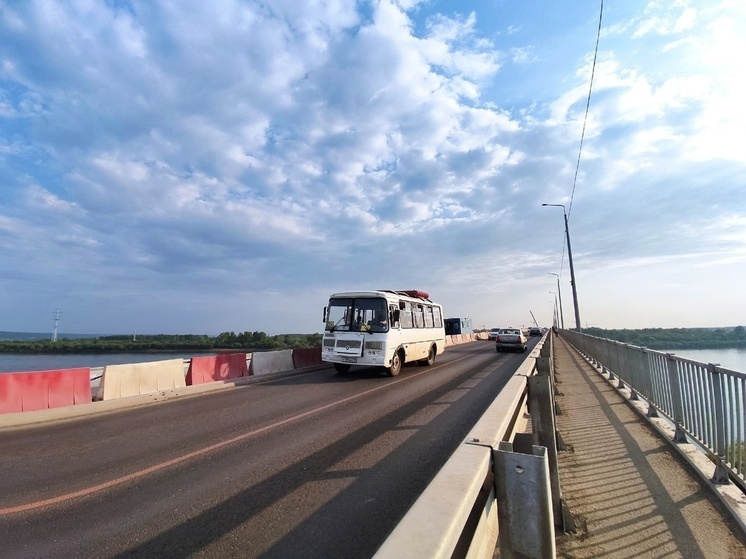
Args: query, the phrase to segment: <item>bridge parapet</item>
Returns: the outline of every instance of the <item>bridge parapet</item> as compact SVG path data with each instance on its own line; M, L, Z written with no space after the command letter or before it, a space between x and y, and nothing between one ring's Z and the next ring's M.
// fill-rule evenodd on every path
M375 555L377 559L463 556L492 558L499 541L503 544L516 547L514 551L524 557L540 557L553 556L555 518L550 498L541 511L532 511L542 519L529 526L498 520L503 513L499 511L506 502L498 503L496 497L498 493L506 494L505 483L495 483L495 453L525 449L528 423L529 379L537 374L537 360L542 359L542 363L551 364L551 337L547 332L511 378L474 427L400 522ZM549 486L552 475L546 471L546 484L537 489L547 495L553 493ZM505 510L505 514L513 514L520 509L519 505ZM519 536L511 530L518 530L523 535ZM524 457L534 452L529 448ZM551 402L543 408L554 406ZM547 556L548 545L552 551ZM502 523L503 535L499 532Z
M729 370L715 364L707 364L642 347L571 331L561 331L562 337L635 408L639 410L651 426L668 439L672 446L691 467L707 483L746 536L746 418L746 374Z

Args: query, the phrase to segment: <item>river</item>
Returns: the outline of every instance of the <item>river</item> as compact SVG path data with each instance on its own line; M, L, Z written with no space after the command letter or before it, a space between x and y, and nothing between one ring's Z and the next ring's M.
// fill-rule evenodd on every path
M723 367L732 371L746 373L746 348L733 348L729 349L700 349L657 350L667 353L672 353L679 357L688 359L708 364L709 363L718 364Z
M94 368L118 364L147 362L179 358L186 359L200 355L215 355L216 352L175 352L108 353L104 354L0 354L0 373L7 372L25 372L45 370L53 370L84 367ZM746 347L737 349L701 350L659 350L668 353L673 353L678 356L704 363L714 363L731 370L746 373Z
M85 367L95 368L110 365L149 362L180 358L189 359L194 356L207 355L215 355L215 352L175 352L156 352L88 354L0 354L0 373L7 372L26 372L46 370L54 370Z

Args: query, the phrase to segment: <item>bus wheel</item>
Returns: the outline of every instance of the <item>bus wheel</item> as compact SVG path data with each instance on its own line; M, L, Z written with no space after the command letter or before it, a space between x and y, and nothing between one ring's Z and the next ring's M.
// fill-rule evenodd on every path
M400 373L402 365L401 356L400 352L396 352L392 357L391 366L387 370L388 375L392 377L396 376Z
M432 366L435 362L436 354L436 350L435 346L431 346L428 354L427 358L418 361L418 364L422 366Z
M351 366L346 364L335 363L334 366L335 370L339 373L343 374L348 372L349 371Z

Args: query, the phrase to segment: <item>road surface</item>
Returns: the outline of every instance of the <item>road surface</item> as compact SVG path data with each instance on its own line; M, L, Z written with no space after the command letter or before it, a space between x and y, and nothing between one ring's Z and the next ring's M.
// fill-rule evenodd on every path
M342 375L329 368L130 409L57 423L0 430L0 529L1 555L14 558L65 557L269 557L370 558L528 354L495 353L494 343L484 341L450 347L432 367L406 366L398 377L390 378L373 368L356 368Z

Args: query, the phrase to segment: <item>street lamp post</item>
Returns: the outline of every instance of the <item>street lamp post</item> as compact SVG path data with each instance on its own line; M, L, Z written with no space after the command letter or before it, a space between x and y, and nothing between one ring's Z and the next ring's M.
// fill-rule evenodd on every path
M570 271L575 315L576 329L578 332L582 332L579 310L573 262L572 255L568 221L565 206L561 204L549 204L543 203L542 206L553 207L561 207L563 210L566 238L568 249L568 256Z
M560 279L559 274L553 273L548 273L548 275L555 275L557 278L558 289L559 309L559 316L560 318L558 326L564 330L565 326L564 325L564 318L562 306L561 290L560 285Z
M556 292L550 291L551 294L554 294L555 298L554 305L554 326L559 327L560 327L560 322L558 316L559 311L558 302L558 297Z

